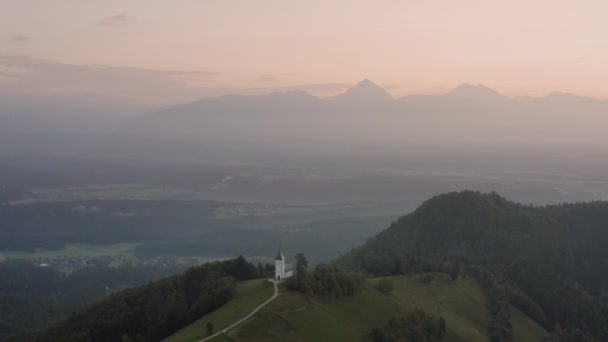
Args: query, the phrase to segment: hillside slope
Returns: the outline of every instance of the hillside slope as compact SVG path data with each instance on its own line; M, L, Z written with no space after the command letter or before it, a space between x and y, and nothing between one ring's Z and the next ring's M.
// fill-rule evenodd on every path
M608 269L608 202L567 204L543 207L524 206L510 201L494 193L486 194L466 191L437 196L424 203L414 212L397 220L365 244L337 260L336 264L362 271L372 276L364 281L357 275L353 292L340 290L339 274L352 274L334 265L317 265L313 274L304 272L299 289L312 296L306 297L294 292L283 293L243 325L225 335L220 335L217 340L254 341L290 340L297 341L359 341L374 328L385 334L396 332L387 322L395 316L400 323L416 309L423 309L422 324L415 323L417 330L444 317L448 329L443 329L432 323L432 329L444 331L446 341L540 341L608 341L608 274L602 270ZM249 295L234 297L237 281L268 276L268 270L257 270L243 258L206 265L156 283L122 292L36 335L37 340L115 340L122 337L153 340L164 338L197 320L198 322L173 336L181 341L197 340L202 336L200 330L209 322L216 324L217 331L252 307L267 289L251 285ZM376 288L380 277L388 277L394 284L393 291L383 295Z
M477 276L498 298L498 302L507 301L519 308L548 330L556 329L554 334L583 341L604 341L608 339L608 274L597 270L608 270L608 202L566 204L543 207L530 207L511 202L494 193L486 194L466 191L437 196L425 202L414 212L397 220L388 228L369 240L366 244L339 258L338 263L351 268L360 269L375 275L406 274L439 270L445 272ZM495 314L505 322L504 327L508 329L508 312L498 308ZM508 333L500 334L509 341Z
M236 289L236 294L230 301L215 311L202 317L196 321L167 338L162 341L167 342L178 342L197 341L206 337L206 325L210 323L214 326L214 331L220 331L246 316L258 306L270 298L273 293L273 285L265 279L256 279L238 283Z
M445 318L447 322L447 335L443 341L488 341L485 331L489 318L487 310L487 298L479 282L471 278L451 282L446 274L435 274L435 278L429 283L422 282L419 276L397 276L389 278L395 285L394 290L387 295L381 294L375 287L379 279L368 279L363 289L355 296L332 299L308 298L294 292L285 292L255 315L252 319L236 329L211 341L275 341L280 340L303 341L360 341L374 328L384 327L389 318L421 308L431 315ZM548 335L546 331L518 310L513 308L513 328L515 341L539 341ZM217 320L226 315L223 307L207 316L208 321ZM187 342L197 340L195 336L189 338L181 338L174 341Z
M210 263L191 268L183 273L141 286L123 290L81 311L38 330L26 331L7 338L7 341L149 341L158 341L229 302L236 293L236 281L250 280L261 276L254 266L241 257L236 259Z

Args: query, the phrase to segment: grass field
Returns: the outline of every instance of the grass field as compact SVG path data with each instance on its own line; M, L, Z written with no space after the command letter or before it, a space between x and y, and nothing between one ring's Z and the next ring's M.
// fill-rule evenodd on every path
M242 282L237 285L236 294L233 299L212 313L201 318L163 341L168 342L183 342L200 340L206 336L206 324L210 322L214 325L216 331L220 331L224 328L244 317L259 305L270 298L273 293L273 285L265 279L258 279L254 280ZM230 341L225 336L219 336L212 341Z
M392 280L397 290L392 292L390 296L396 300L402 306L408 308L421 308L429 314L438 317L443 316L449 324L448 331L449 340L476 341L487 341L485 332L489 323L489 316L486 310L485 298L481 287L473 278L461 279L454 283L450 282L447 275L439 275L429 284L422 283L417 277L394 277Z
M375 327L383 328L391 317L419 308L436 317L445 317L447 324L447 334L444 341L467 342L488 342L486 334L489 321L486 297L478 282L474 278L460 279L452 283L447 274L436 274L432 282L428 283L421 282L418 276L402 276L390 277L395 289L389 295L383 295L374 288L380 279L368 279L363 289L355 296L336 299L309 299L299 294L292 292L281 293L278 298L259 311L253 318L226 334L213 339L213 342L237 341L361 341L366 333ZM217 311L199 320L166 340L172 342L185 342L196 341L204 337L206 322L213 322L217 331L242 317L270 296L272 291L271 284L256 280L239 284L236 298ZM514 341L540 341L547 335L546 331L521 312L512 307L511 312Z
M406 276L390 277L396 288L388 295L382 295L373 287L380 279L368 279L364 289L357 295L334 300L306 299L301 295L293 293L285 293L281 295L242 326L222 337L223 341L274 341L279 340L302 341L361 341L365 333L375 327L384 327L390 317L418 308L425 310L428 314L438 317L443 316L447 322L447 335L445 341L489 341L485 333L489 322L485 295L478 283L473 278L461 279L452 284L447 275L436 275L434 280L428 284L422 283L416 276ZM526 316L512 307L512 320L514 341L540 341L548 333Z

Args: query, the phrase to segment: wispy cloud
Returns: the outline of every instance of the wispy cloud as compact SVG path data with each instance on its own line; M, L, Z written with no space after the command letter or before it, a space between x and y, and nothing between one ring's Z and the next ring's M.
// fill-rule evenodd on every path
M204 86L215 84L224 74L210 71L182 70L163 70L97 65L82 65L59 63L37 59L15 56L0 56L0 77L11 81L10 86L0 86L0 95L38 94L51 95L59 93L63 94L67 92L114 98L131 98L143 103L173 103L200 98L201 90L191 85Z
M26 35L22 35L18 34L19 35L14 35L10 37L10 39L12 42L19 43L25 43L30 41L31 39L31 37Z
M284 83L289 80L294 78L295 74L287 73L266 73L254 79L253 78L253 82L267 84L275 84Z
M261 76L253 80L254 82L259 83L267 83L272 84L281 83L281 80L278 79L274 77L268 76Z
M117 14L105 18L99 22L98 21L97 26L102 27L114 27L123 25L128 23L132 21L131 17L125 14Z
M177 70L156 70L156 72L160 74L165 75L173 79L185 82L187 84L194 85L201 84L205 84L217 82L220 77L225 75L217 72L199 71Z
M174 78L190 77L207 78L218 77L224 75L223 73L208 71L186 70L173 70L151 69L131 67L112 66L100 65L83 65L59 63L40 59L20 56L0 55L0 67L4 66L17 67L24 69L36 69L39 71L60 68L70 69L79 68L90 70L96 70L102 73L114 73L118 72L125 73L134 73L167 76Z
M305 91L314 95L322 97L331 96L341 93L347 90L353 86L352 84L344 83L316 83L314 84L304 84L287 87L284 87L280 90L300 90Z

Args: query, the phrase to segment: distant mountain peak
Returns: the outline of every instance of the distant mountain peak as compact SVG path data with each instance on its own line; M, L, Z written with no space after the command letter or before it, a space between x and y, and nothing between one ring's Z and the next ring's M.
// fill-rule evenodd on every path
M346 100L357 103L366 102L374 103L394 100L394 98L383 88L368 79L364 79L356 84L355 86L349 89L344 93L333 97L333 99Z
M364 88L368 87L377 88L381 88L373 82L368 79L363 79L356 84L354 88Z
M486 86L479 84L475 85L466 83L460 85L451 91L449 95L464 97L485 97L504 98L504 96L496 91Z

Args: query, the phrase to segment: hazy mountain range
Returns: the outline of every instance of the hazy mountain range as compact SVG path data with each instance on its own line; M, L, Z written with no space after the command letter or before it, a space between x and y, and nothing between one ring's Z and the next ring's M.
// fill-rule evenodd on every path
M83 140L97 139L94 143L98 149L108 139L113 146L142 141L161 140L165 142L246 144L245 148L252 148L251 141L266 148L302 148L326 151L336 147L353 149L378 147L407 150L408 144L455 145L466 146L479 143L507 146L607 146L604 129L608 123L608 101L557 93L542 98L522 97L506 97L484 86L462 85L447 94L435 95L413 95L396 98L369 80L364 80L342 94L326 98L318 98L302 91L291 91L258 96L229 95L195 101L155 110L125 100L60 97L26 97L3 99L0 109L0 128L4 147L28 145L27 141L43 139L47 149L60 140L79 138Z
M379 145L404 148L403 143L422 143L467 145L477 143L514 146L579 145L607 145L603 128L608 122L608 102L556 92L544 98L519 97L509 98L483 86L462 85L447 94L437 95L411 95L395 99L386 91L368 80L363 80L343 94L327 98L318 98L301 91L276 93L260 96L222 96L174 106L144 117L128 130L131 136L208 141L213 139L250 140L283 143L305 142L309 144L321 143L325 147L329 144Z
M265 95L225 95L162 108L150 108L123 99L21 96L3 98L0 104L0 168L4 176L0 185L29 189L31 184L54 186L147 182L153 173L154 184L168 186L186 183L188 188L203 186L217 196L226 199L250 200L265 196L281 201L288 192L292 200L310 189L320 189L310 200L361 200L361 196L332 196L320 180L365 176L423 176L448 185L439 189L446 191L462 189L462 184L487 184L483 189L498 189L497 184L514 184L521 189L529 189L529 183L549 194L561 194L570 198L604 198L608 183L604 173L608 165L605 129L608 125L608 101L559 93L543 97L508 97L481 85L461 85L449 93L437 95L413 95L396 98L369 80L364 80L345 92L334 97L319 98L302 91L277 92ZM284 185L271 191L266 181L286 178L306 181L290 188L302 190L287 192ZM215 188L225 177L241 176L251 180L244 185ZM398 198L401 193L392 180L387 183ZM345 183L343 192L353 193L353 189ZM153 164L159 161L184 164ZM224 165L219 168L208 169L212 165ZM70 181L56 182L53 177ZM432 194L426 188L424 196ZM523 200L529 197L513 196Z

